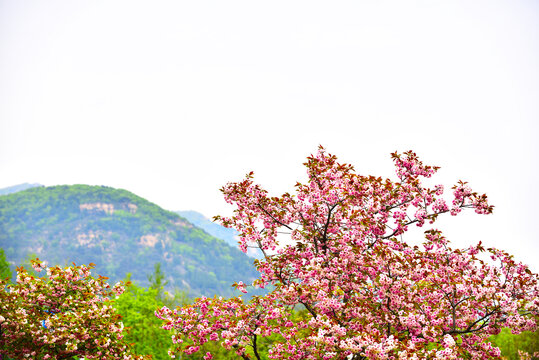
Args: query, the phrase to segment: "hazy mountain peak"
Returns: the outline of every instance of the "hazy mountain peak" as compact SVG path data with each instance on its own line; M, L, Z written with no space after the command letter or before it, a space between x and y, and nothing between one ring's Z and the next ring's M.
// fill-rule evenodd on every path
M5 195L18 192L21 191L31 188L36 187L43 187L43 185L36 183L22 183L24 184L20 184L0 189L0 195Z
M234 229L224 227L212 221L199 212L192 210L188 210L186 211L175 211L181 216L186 219L194 225L201 228L209 234L225 241L231 246L238 247L238 239L239 233ZM252 257L259 258L262 256L260 250L252 248L248 248L247 254Z

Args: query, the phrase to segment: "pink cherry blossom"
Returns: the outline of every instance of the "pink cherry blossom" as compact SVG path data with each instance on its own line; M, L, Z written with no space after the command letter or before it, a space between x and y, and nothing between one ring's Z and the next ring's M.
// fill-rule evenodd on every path
M397 180L356 174L352 165L338 163L337 158L320 147L318 153L309 157L306 163L308 182L295 184L295 193L273 196L254 182L252 172L243 181L226 184L222 189L226 202L237 206L232 217L215 217L225 226L235 228L240 234L240 248L258 247L264 255L263 260L254 260L260 275L251 285L262 288L272 285L274 289L265 296L254 296L247 303L241 298L199 298L193 304L178 308L173 312L166 308L160 309L155 314L164 321L163 329L176 331L185 341L177 346L175 353L195 353L206 341L220 341L220 345L246 359L261 359L260 338L273 336L274 340L266 355L272 359L457 359L462 358L485 359L498 357L501 352L487 341L488 337L499 332L502 327L510 327L514 333L536 329L535 317L539 314L539 277L504 251L484 247L481 243L462 249L453 249L439 229L427 228L422 246L412 245L403 239L410 225L424 226L432 224L445 214L456 215L469 207L479 214L490 214L493 210L486 196L474 192L466 182L460 181L453 187L452 198L446 200L441 184L432 189L423 185L422 180L435 174L439 167L424 165L413 151L391 154L396 167ZM240 282L233 285L245 293L245 284ZM486 262L485 255L493 257Z

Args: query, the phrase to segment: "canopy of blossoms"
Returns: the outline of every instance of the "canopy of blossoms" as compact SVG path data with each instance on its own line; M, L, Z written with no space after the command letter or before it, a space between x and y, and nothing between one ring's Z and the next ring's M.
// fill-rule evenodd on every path
M169 355L196 353L207 341L215 341L246 359L251 358L261 359L261 339L273 336L267 355L272 359L485 359L499 357L500 351L489 343L487 338L508 326L516 333L535 329L539 306L538 276L503 251L485 247L480 243L461 249L453 249L440 230L430 227L441 215L457 215L464 209L472 209L478 214L490 214L493 210L485 195L474 192L466 182L459 181L451 190L449 200L445 195L444 186L425 187L421 180L436 174L437 167L424 165L412 151L392 154L397 180L356 174L351 165L338 163L336 158L320 148L317 154L308 158L306 164L308 182L295 184L295 193L272 198L261 186L254 183L252 172L241 182L230 183L221 189L227 201L236 207L233 217L216 219L240 232L240 247L245 251L250 245L260 248L266 257L255 263L261 276L251 284L235 283L236 287L245 293L250 286L262 288L273 284L272 291L264 296L255 296L247 303L241 298L199 298L191 305L173 310L164 307L155 312L164 322L164 328L175 332L172 337L176 347ZM410 226L427 227L423 246L412 246L403 239ZM278 234L289 236L286 243L279 244ZM210 352L200 355L212 359Z

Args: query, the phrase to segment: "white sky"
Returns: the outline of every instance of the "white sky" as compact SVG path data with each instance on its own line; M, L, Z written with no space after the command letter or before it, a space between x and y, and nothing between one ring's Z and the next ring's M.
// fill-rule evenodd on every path
M428 163L443 166L435 181L450 186L458 179L468 180L475 191L486 192L496 208L494 216L460 216L438 225L455 244L463 246L482 240L488 245L504 248L539 271L536 205L539 201L538 151L539 79L539 3L535 1L270 1L0 1L0 188L31 181L47 185L83 183L125 188L169 210L194 209L208 216L231 213L218 189L228 181L241 180L246 172L253 170L257 180L275 195L291 190L296 180L305 180L303 161L320 144L364 174L394 176L389 152L413 149Z

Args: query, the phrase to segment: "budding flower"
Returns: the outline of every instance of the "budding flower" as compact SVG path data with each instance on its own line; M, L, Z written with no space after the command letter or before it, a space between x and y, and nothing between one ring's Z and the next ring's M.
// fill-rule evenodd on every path
M5 320L5 318L4 317L0 315L0 324L4 322Z
M238 284L237 288L243 293L247 293L247 290L245 289L245 285L241 280Z

